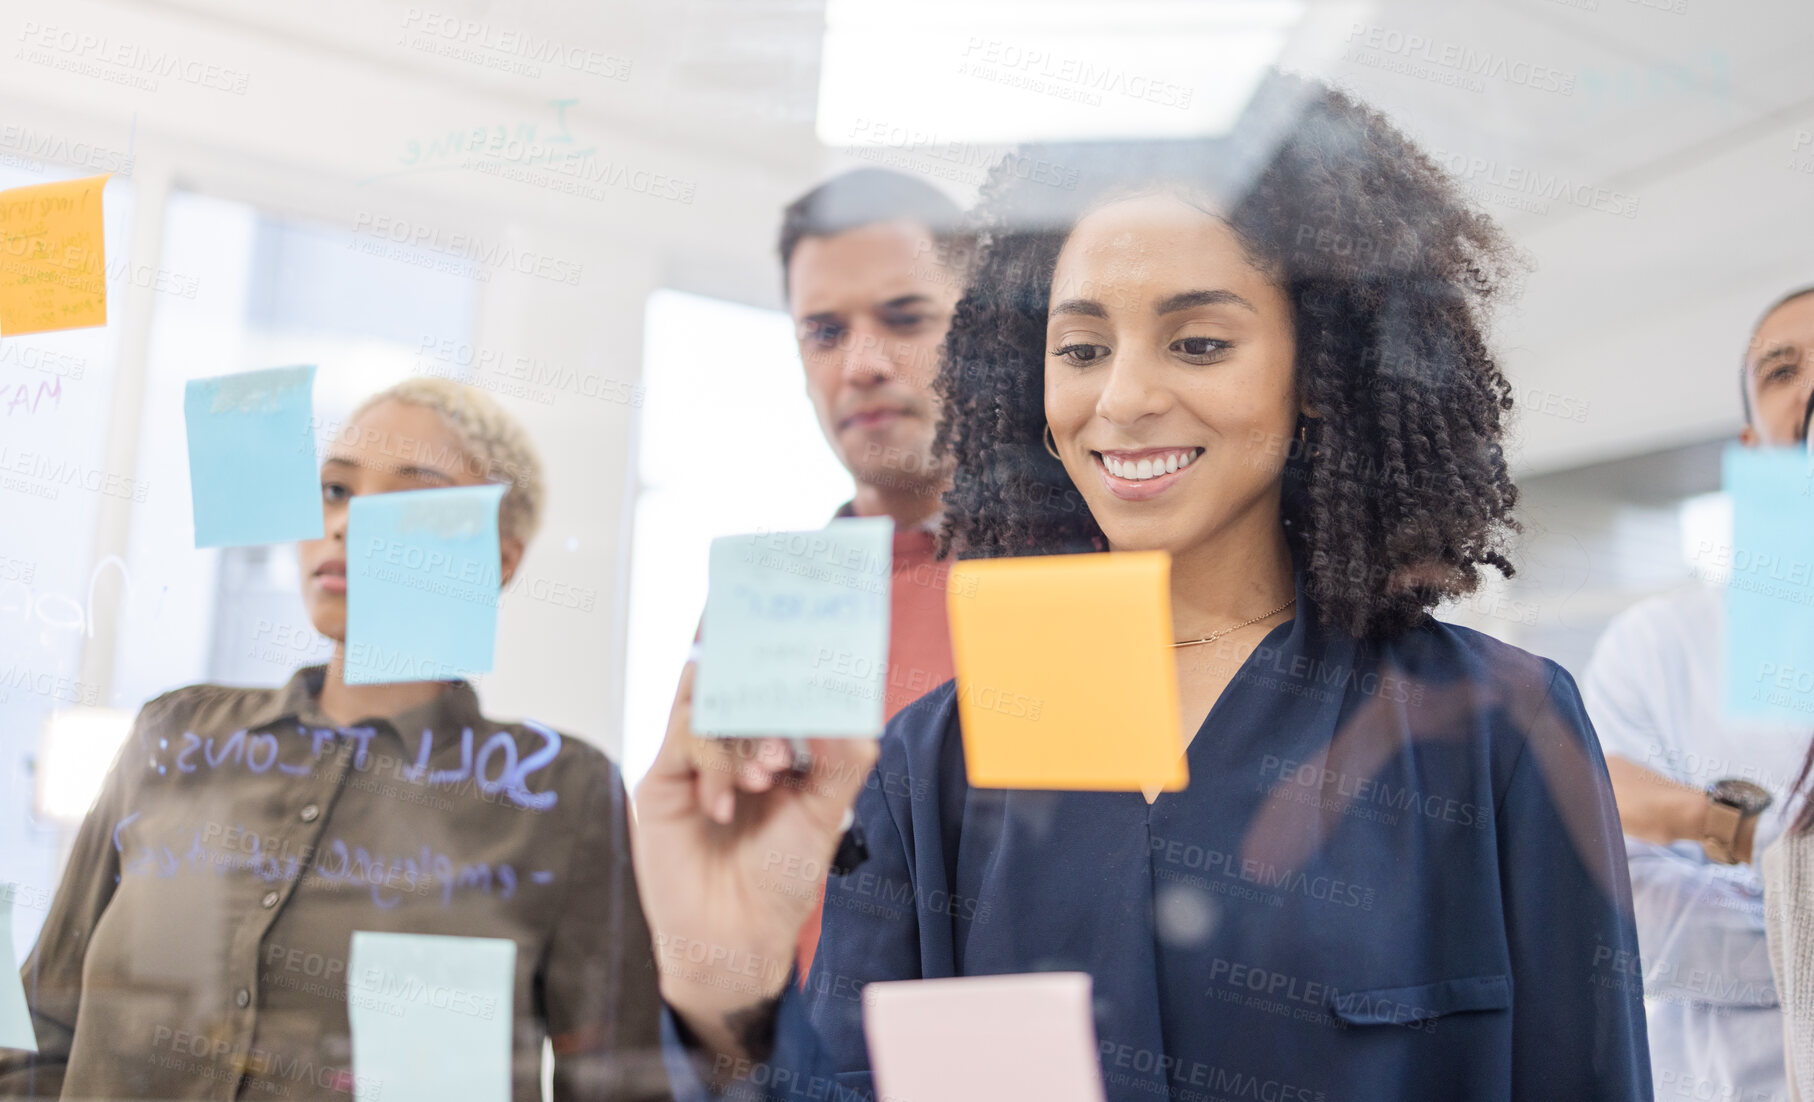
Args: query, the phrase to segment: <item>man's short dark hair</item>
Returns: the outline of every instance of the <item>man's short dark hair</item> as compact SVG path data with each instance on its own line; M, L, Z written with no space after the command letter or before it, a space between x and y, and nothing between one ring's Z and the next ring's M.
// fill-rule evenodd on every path
M1749 339L1739 367L1739 384L1745 425L1751 424L1753 416L1747 385L1747 377L1751 352L1758 332L1765 320L1782 307L1805 296L1814 295L1814 285L1808 285L1792 291L1775 301L1759 315L1751 330Z
M884 169L862 168L844 172L823 182L788 205L784 212L778 245L785 288L788 282L788 267L795 248L803 238L830 236L877 223L905 221L925 226L939 244L949 244L961 231L964 211L942 190L913 176Z

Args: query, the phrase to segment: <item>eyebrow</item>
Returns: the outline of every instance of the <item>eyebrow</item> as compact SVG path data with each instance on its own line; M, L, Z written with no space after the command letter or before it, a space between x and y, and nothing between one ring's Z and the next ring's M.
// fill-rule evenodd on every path
M1154 312L1160 316L1202 306L1219 305L1238 306L1256 314L1260 313L1252 303L1232 291L1218 289L1182 292L1159 301ZM1107 313L1102 304L1094 300L1077 298L1062 301L1051 309L1050 316L1068 315L1107 318Z
M1189 291L1174 295L1159 302L1155 313L1162 315L1206 305L1230 305L1242 307L1255 314L1260 312L1249 301L1232 291L1219 289Z
M875 309L882 311L898 311L917 307L933 305L934 301L931 296L920 293L910 293L876 304ZM803 323L838 322L844 317L841 312L834 310L823 310L806 315L801 319Z
M1758 356L1756 361L1759 366L1776 359L1786 357L1799 358L1800 352L1799 347L1791 343L1780 343L1770 347Z
M1050 316L1075 315L1099 318L1107 318L1107 312L1101 304L1093 300L1083 299L1070 299L1060 302L1050 310Z
M406 464L393 467L376 467L341 456L331 456L323 460L322 465L324 469L331 466L338 466L359 469L372 469L407 477L438 480L451 483L455 480L453 476L437 468L411 464Z
M403 465L394 469L393 473L404 477L429 478L449 482L454 480L453 476L437 468L414 465Z

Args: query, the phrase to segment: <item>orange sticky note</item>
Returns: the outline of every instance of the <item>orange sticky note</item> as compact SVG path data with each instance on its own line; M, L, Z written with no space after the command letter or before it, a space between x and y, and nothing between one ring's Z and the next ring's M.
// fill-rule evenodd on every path
M109 174L0 191L0 337L106 325L106 276L103 237L102 192Z
M947 595L960 716L969 782L976 787L1134 791L1146 788L1181 789L1187 784L1171 629L1168 556L1164 551L971 560L958 562L950 571Z

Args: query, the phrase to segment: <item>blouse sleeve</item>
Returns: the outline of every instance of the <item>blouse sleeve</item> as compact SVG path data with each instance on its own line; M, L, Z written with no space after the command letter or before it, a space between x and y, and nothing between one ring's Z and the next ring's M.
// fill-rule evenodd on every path
M84 819L34 947L20 973L38 1052L0 1048L0 1098L56 1098L60 1096L81 1000L85 954L90 937L117 888L120 874L119 853L113 837L116 826L130 814L133 767L141 763L139 748L168 726L185 689L149 701L141 710L106 777L99 797Z
M553 1094L555 1102L589 1098L622 1102L669 1097L660 1051L659 998L651 935L643 913L628 846L628 803L618 769L600 753L586 752L585 806L574 822L577 835L567 874L568 894L558 913L539 979L547 1027L554 1053Z
M1742 868L1714 865L1695 846L1692 853L1628 836L1625 842L1641 943L1645 953L1651 995L1708 1005L1770 1007L1778 1001L1765 949L1763 909L1754 878ZM1697 779L1668 764L1681 759L1680 725L1667 719L1672 712L1687 714L1667 693L1686 676L1680 651L1667 645L1684 635L1684 625L1660 621L1661 606L1645 602L1616 617L1596 646L1582 684L1582 694L1603 752L1690 785ZM1717 983L1699 982L1706 976L1718 977Z
M1573 679L1558 666L1512 770L1496 816L1514 992L1512 1098L1525 1102L1564 1098L1590 1098L1610 1102L1652 1098L1639 953L1622 836L1604 760Z

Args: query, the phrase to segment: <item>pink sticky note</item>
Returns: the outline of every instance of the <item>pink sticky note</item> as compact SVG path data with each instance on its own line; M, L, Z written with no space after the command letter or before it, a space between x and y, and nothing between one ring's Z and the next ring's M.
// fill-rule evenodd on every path
M1103 1102L1104 1095L1091 1007L1091 979L1086 973L1051 973L871 983L864 988L864 1023L877 1097L884 1102L989 1102L1004 1098L1039 1099L1043 1102Z

